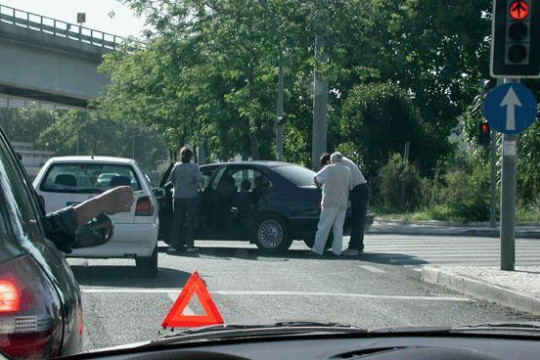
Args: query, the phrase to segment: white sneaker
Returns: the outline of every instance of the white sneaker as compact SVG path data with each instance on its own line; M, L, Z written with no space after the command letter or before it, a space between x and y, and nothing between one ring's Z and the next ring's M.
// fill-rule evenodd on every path
M341 253L341 255L346 256L358 256L359 254L358 250L348 249Z

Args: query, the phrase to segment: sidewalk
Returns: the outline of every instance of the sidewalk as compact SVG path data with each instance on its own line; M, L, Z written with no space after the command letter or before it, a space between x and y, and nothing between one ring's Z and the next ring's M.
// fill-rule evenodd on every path
M426 266L422 269L422 280L434 284L440 285L459 292L484 300L536 315L540 315L540 266L517 266L514 271L501 271L500 267L490 266L446 266L442 267Z
M454 222L442 221L405 221L381 219L375 218L373 225L369 229L369 234L387 234L434 235L457 236L500 237L500 227L491 228L489 222L483 222L464 224ZM531 238L540 239L540 223L518 224L515 229L515 234L516 238Z
M475 298L491 302L536 315L540 315L540 258L538 266L516 266L514 271L502 271L499 266L425 266L422 270L422 280L427 282L445 287L471 296ZM489 223L482 223L462 224L449 222L431 221L412 222L381 219L376 219L370 229L368 234L386 234L452 236L477 236L498 238L500 234L500 228L491 228ZM516 238L540 239L540 223L529 223L516 225L515 234Z

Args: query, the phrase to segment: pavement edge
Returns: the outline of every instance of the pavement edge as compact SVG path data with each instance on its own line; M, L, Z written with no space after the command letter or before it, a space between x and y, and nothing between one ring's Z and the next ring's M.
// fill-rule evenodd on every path
M503 287L478 279L455 274L436 267L426 266L422 268L422 280L429 283L442 286L474 297L480 299L506 306L520 311L524 311L536 315L540 315L540 298L535 297L515 290Z

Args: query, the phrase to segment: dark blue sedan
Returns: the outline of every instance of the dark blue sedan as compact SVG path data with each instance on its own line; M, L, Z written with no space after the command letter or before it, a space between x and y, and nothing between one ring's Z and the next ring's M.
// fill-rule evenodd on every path
M201 170L206 180L200 192L199 214L195 239L230 240L248 240L256 244L261 251L272 253L288 250L293 240L303 240L310 248L313 244L320 212L321 192L313 183L315 172L299 165L284 162L266 161L250 161L202 165ZM167 193L160 206L161 239L168 241L172 214L170 184ZM374 221L371 213L366 221L366 229Z

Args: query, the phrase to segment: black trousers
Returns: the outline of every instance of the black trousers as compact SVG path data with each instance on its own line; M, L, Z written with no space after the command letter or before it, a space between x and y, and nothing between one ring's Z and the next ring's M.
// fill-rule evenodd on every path
M192 198L173 198L173 206L174 212L173 223L171 233L170 243L173 248L178 249L182 248L186 245L189 249L194 246L194 231L196 220L198 201L198 197ZM186 231L184 233L184 223L187 219Z
M369 187L367 183L363 183L354 187L350 194L351 206L352 213L351 216L351 234L348 248L354 250L364 250L364 233L367 209L369 198Z

